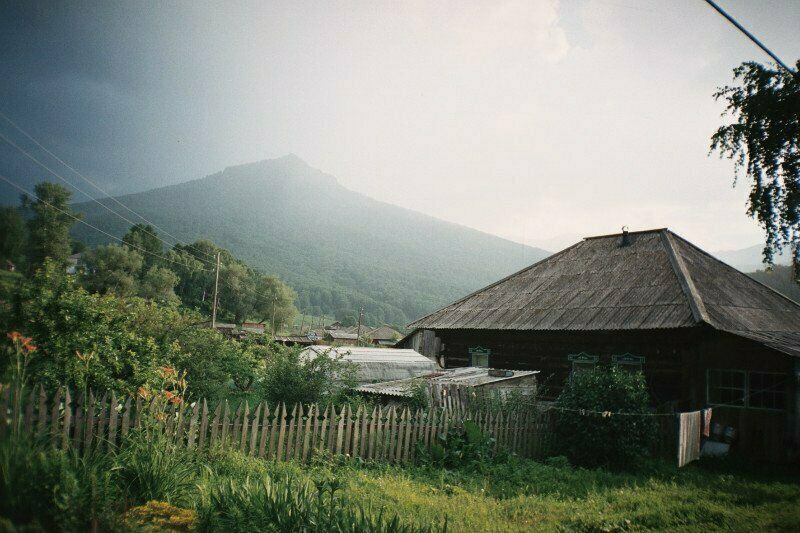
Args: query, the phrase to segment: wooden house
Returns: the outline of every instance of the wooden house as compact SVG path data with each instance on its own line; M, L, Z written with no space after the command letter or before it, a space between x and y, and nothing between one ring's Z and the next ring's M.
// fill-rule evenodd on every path
M408 325L414 330L399 343L438 361L443 367L482 366L541 371L540 378L554 398L570 372L600 364L612 364L644 372L654 401L660 409L688 410L713 406L713 421L736 428L739 438L735 448L752 456L795 457L800 449L800 305L720 261L667 229L589 237L566 249L463 298Z

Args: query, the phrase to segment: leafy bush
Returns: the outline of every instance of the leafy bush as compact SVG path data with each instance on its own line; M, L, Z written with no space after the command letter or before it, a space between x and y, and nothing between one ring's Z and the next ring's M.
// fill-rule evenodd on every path
M655 418L650 415L650 397L643 374L625 371L613 366L573 374L556 402L556 407L560 409L556 417L554 441L559 451L575 463L589 466L604 465L622 465L647 455L657 434L658 428Z
M295 347L286 348L276 344L270 357L266 362L263 372L262 385L265 397L268 402L284 402L288 405L299 403L316 403L322 401L335 399L335 395L350 385L349 375L351 371L351 365L340 358L333 358L325 354L310 358L301 358L301 348Z
M446 468L480 468L502 456L496 454L494 449L495 439L483 434L477 424L470 420L466 420L462 427L450 428L446 434L438 434L428 450L419 445L418 456L421 463Z

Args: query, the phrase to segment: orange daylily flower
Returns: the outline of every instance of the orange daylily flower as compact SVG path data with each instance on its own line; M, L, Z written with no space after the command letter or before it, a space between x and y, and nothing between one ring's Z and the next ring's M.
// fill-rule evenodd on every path
M28 342L27 342L22 345L22 346L24 350L29 353L35 352L37 350L37 346L34 345Z
M183 401L181 397L176 395L173 395L169 400L172 404L177 405L181 404Z
M142 399L147 400L150 398L150 392L149 390L142 386L143 387L139 387L138 392L139 395Z
M164 366L166 367L161 367L160 372L162 377L165 378L170 376L174 376L176 374L176 370L172 367Z
M22 334L16 331L12 331L12 332L7 333L7 337L13 342L16 342L23 338Z

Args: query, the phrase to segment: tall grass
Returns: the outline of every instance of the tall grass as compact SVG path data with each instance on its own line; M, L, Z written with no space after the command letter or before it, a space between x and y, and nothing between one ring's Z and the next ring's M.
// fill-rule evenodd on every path
M322 481L315 483L315 487L288 477L274 479L268 476L257 478L246 478L243 482L230 479L208 483L199 515L199 531L219 531L240 532L261 531L290 532L334 531L338 532L393 533L446 531L446 523L441 527L420 527L405 523L395 515L390 515L381 509L376 514L371 508L343 501L336 493L339 487L339 481Z

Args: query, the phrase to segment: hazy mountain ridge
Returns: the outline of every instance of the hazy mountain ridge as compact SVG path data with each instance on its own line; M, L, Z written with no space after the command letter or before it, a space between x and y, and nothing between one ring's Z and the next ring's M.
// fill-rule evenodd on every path
M298 306L307 312L332 314L355 309L362 303L373 322L404 323L548 255L550 253L376 200L342 187L334 177L309 166L295 155L232 167L200 179L119 197L120 201L185 242L207 237L259 269L280 276L298 291ZM120 237L130 225L93 202L75 205L76 210L84 213L86 221ZM74 229L79 238L94 245L111 239L81 224ZM135 222L140 221L117 206L116 210Z
M764 268L762 250L763 252L763 245L755 245L741 249L716 251L711 253L717 258L743 272L753 272ZM791 257L789 252L785 251L783 253L774 257L775 265L787 265L791 264Z

